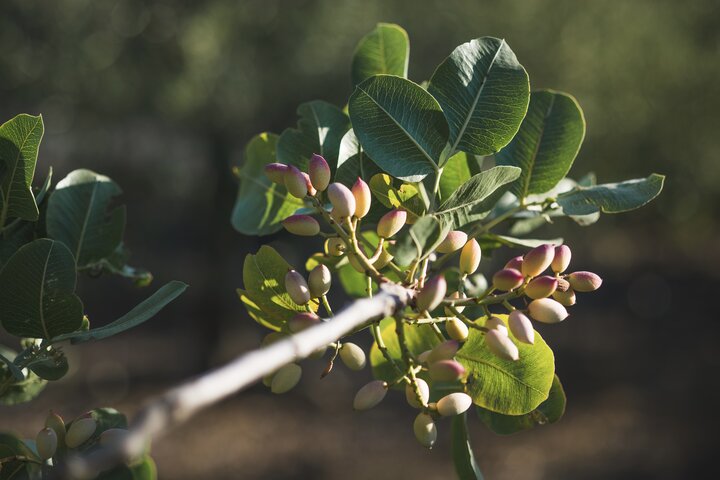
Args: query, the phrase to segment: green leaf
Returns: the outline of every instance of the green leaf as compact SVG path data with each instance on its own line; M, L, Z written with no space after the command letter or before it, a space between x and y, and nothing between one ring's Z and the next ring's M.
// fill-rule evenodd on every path
M579 216L592 214L597 212L610 213L618 213L636 209L646 204L659 195L663 187L665 175L652 174L646 178L629 180L618 183L603 184L589 187L578 186L576 189L558 196L557 201L567 215Z
M510 332L510 337L518 346L520 357L517 361L503 360L492 354L485 344L485 335L475 329L471 329L469 338L456 355L457 360L465 367L469 374L467 389L475 404L488 410L508 415L521 415L532 411L547 399L554 377L554 354L539 334L535 331L535 344L531 345L518 342ZM506 321L507 315L496 315Z
M419 217L425 213L425 208L416 185L404 183L398 188L393 187L393 178L386 174L378 173L371 178L369 184L371 191L377 200L384 206L388 208L395 208L405 210L408 215L408 223L415 223Z
M25 378L25 376L20 369L16 366L14 362L5 356L3 351L0 351L0 363L5 364L6 368L13 378L17 381L23 381Z
M555 374L548 398L539 405L535 410L523 415L505 415L487 410L480 407L476 407L477 412L480 419L490 430L497 434L504 435L508 435L540 426L554 423L560 420L564 414L566 403L566 396L561 383L557 375Z
M483 235L484 239L496 241L503 245L512 247L533 248L545 244L550 244L559 245L563 244L563 238L541 239L519 238L509 236L492 234Z
M403 77L407 77L409 57L409 39L406 31L397 24L379 23L375 29L362 38L357 46L353 56L352 65L352 80L354 86L374 75L381 74L388 74Z
M57 342L65 340L70 340L74 344L103 339L123 332L141 324L153 317L168 304L174 300L179 296L187 289L188 285L182 282L176 281L171 281L159 289L152 295L139 304L126 314L109 324L102 327L57 336L51 340Z
M83 305L79 298L74 294L76 279L75 262L71 253L63 243L47 239L38 239L20 248L10 259L0 273L0 305L4 306L0 312L0 322L8 332L16 336L47 339L76 330L82 325Z
M19 438L14 435L7 433L0 433L0 458L6 458L20 456L28 457L36 461L40 461L36 454ZM2 462L0 469L0 480L25 480L30 478L28 470L30 463L16 460Z
M442 172L439 185L440 198L444 200L448 199L458 188L469 180L472 176L469 162L475 161L473 157L463 152L458 152L450 158L444 166Z
M454 464L457 475L460 480L483 480L483 476L475 459L471 446L469 432L467 428L467 411L452 418L452 431L451 444Z
M432 96L418 85L404 78L388 75L377 75L366 80L356 87L349 101L349 113L355 133L365 150L377 165L392 176L411 182L418 182L431 173L436 171L447 142L448 134L447 125L440 106Z
M153 279L152 273L142 268L133 267L127 264L130 257L130 251L121 243L112 254L92 267L100 270L100 271L118 275L133 280L136 287L144 287L150 285Z
M49 200L46 225L50 237L63 243L72 251L79 268L88 267L112 255L122 241L126 215L125 206L114 207L116 199L122 192L118 185L109 178L86 169L80 169L72 172L59 182Z
M7 218L15 217L31 221L37 220L39 215L38 208L31 188L37 161L39 146L44 132L43 117L21 114L8 121L0 126L0 229Z
M277 162L294 165L306 172L310 157L315 153L323 156L330 165L332 172L335 172L341 140L350 127L348 117L339 108L325 101L317 100L301 104L297 111L299 117L297 129L289 128L283 131L277 144Z
M412 355L416 356L425 351L431 349L440 342L431 326L427 324L413 325L404 324L404 331L408 349ZM382 338L390 356L404 372L407 367L402 358L402 354L398 340L396 329L396 321L392 318L383 319L380 325ZM370 352L370 361L374 377L379 380L392 381L396 379L398 374L394 367L386 359L374 342Z
M521 167L523 172L513 187L513 192L520 200L531 194L547 192L557 185L569 171L580 148L585 134L585 120L581 109L574 97L564 93L548 90L532 91L529 108L519 131L510 144L496 155L498 165L509 165Z
M490 37L482 37L458 46L447 59L440 64L431 78L427 90L439 101L450 127L450 152L462 151L478 155L491 155L507 145L516 133L528 108L529 92L529 80L526 72L504 40Z
M9 381L9 376L0 375L0 385L6 385L0 388L0 405L5 405L10 406L25 403L37 397L47 384L47 382L39 377L30 370L27 375L22 380L18 380L18 377L10 374L16 381L7 384L3 383ZM8 348L0 345L0 355L7 359L16 357L17 353Z
M407 230L401 233L394 248L390 251L395 257L394 261L399 265L406 266L417 260L422 260L431 254L435 249L445 238L450 230L451 225L442 218L434 215L427 215L420 218Z
M341 141L338 158L337 169L335 177L335 181L351 187L359 177L365 180L370 178L381 171L370 158L366 155L352 129L346 132Z
M34 348L28 348L21 352L15 360L19 364L23 364L39 377L46 380L58 380L66 375L69 369L68 361L63 352L52 347L45 347L39 346L38 351Z
M451 195L439 208L438 215L442 217L456 229L467 224L484 218L492 209L502 194L509 188L509 184L519 177L521 170L516 167L498 166L474 175Z
M285 288L285 276L291 267L278 252L264 244L256 254L248 254L245 258L243 273L244 290L238 290L238 294L252 316L262 324L270 325L277 330L284 329L288 320L297 313L307 311L305 307L297 304L291 299ZM318 305L316 301L311 301L309 305L313 311L317 311ZM262 313L262 323L255 317ZM241 298L246 297L247 301Z
M272 182L265 174L264 167L268 164L276 161L276 149L279 137L271 133L262 133L252 138L245 148L245 157L243 167L234 170L240 181L240 186L231 218L232 225L238 231L246 235L267 235L276 232L282 228L281 222L304 205L302 201L289 194L285 187Z
M348 262L337 269L338 277L345 293L352 298L360 298L367 297L367 277L353 268ZM372 288L375 293L377 286L373 281L371 288Z

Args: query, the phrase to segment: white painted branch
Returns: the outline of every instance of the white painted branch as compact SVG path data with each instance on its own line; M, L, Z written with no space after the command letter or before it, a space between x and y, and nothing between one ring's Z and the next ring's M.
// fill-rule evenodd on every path
M375 297L358 300L328 321L293 335L262 348L245 353L230 363L192 379L170 390L149 402L139 413L130 427L129 433L122 441L84 456L80 455L70 458L65 466L54 469L57 477L66 478L92 478L99 472L142 454L148 442L159 437L174 426L184 422L196 413L251 385L285 365L294 361L306 358L318 349L371 322L392 315L408 303L413 292L395 284L387 283L380 286L381 290Z

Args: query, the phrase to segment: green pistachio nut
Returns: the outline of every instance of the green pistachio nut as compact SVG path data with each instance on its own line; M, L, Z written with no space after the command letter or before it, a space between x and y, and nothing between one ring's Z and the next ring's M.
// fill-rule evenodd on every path
M355 212L356 208L355 198L350 190L343 184L337 182L329 185L327 192L328 197L333 207L333 214L336 219L341 220L353 216Z
M354 197L356 206L354 215L358 218L363 218L369 213L371 205L371 192L367 183L358 177L351 190Z
M458 415L468 410L472 404L472 398L467 394L460 392L452 393L441 398L437 403L437 410L440 415L445 417Z
M64 440L66 432L66 429L64 421L60 415L56 413L51 409L45 421L45 426L54 430L58 438L58 442L62 444Z
M281 163L270 163L265 166L264 169L266 176L274 183L282 185L285 183L284 176L289 166Z
M310 273L308 277L308 285L311 297L316 298L322 297L323 295L327 294L331 286L332 278L329 268L323 264L318 264Z
M286 365L277 370L273 376L270 387L272 393L278 394L282 394L287 392L296 386L300 380L302 373L302 368L298 365L294 363Z
M298 272L294 270L289 270L285 277L285 288L292 300L299 305L306 305L310 300L310 293L308 285L304 277Z
M576 295L574 291L570 288L565 291L556 290L551 296L562 305L566 307L570 306L575 305L576 301Z
M325 251L328 255L337 257L342 256L345 252L347 248L345 241L338 237L331 237L326 240L325 245Z
M416 378L415 381L417 385L418 390L423 401L421 404L415 392L415 390L411 384L406 384L405 389L405 393L408 404L414 408L423 408L424 404L426 406L430 396L430 390L429 386L426 381L420 378Z
M437 428L431 416L425 413L419 413L415 419L413 425L413 430L416 438L421 445L427 448L432 448L437 439Z
M395 209L385 214L378 222L376 230L379 236L383 238L391 238L400 231L407 221L407 211Z
M466 341L469 335L469 328L461 319L453 318L448 320L445 325L447 334L450 338L459 342L463 342Z
M461 273L465 275L472 275L478 268L481 260L482 254L481 248L478 242L474 239L470 239L464 246L461 251L459 265Z
M380 380L376 380L370 382L362 387L357 393L353 402L353 409L358 411L367 410L374 407L382 401L387 392L388 386L386 382Z
M91 438L97 428L97 423L92 417L84 417L76 420L71 423L67 431L65 438L65 444L70 448L76 448L84 443Z
M306 178L298 168L292 165L289 165L284 174L284 183L289 193L296 198L304 198L308 193L308 187Z
M39 432L36 437L36 446L37 452L41 459L46 460L52 458L57 450L58 442L58 437L54 429L47 427Z
M367 361L366 355L362 348L353 343L347 342L343 343L339 351L339 354L342 361L349 369L356 371L362 370L365 366Z

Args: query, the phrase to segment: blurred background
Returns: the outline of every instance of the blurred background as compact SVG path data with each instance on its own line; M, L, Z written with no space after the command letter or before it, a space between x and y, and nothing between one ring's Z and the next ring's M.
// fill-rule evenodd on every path
M410 78L422 82L457 44L484 35L505 37L529 73L532 86L568 91L577 97L588 121L587 140L570 174L576 178L592 169L601 183L661 173L668 175L665 192L648 207L622 216L606 216L587 230L562 220L538 237L564 236L574 250L574 268L598 271L606 281L598 294L583 297L567 323L541 331L553 348L569 401L565 418L557 425L499 438L472 421L475 452L488 479L658 479L719 478L713 436L718 423L718 318L709 301L718 290L720 177L720 3L715 0L616 0L579 2L571 0L297 1L4 0L0 5L0 120L22 112L44 115L46 129L36 176L39 183L51 165L58 180L75 168L86 167L113 177L123 188L128 211L126 243L134 254L132 263L154 271L157 286L173 278L190 283L188 292L145 326L103 342L67 348L73 370L63 381L51 384L33 404L0 408L0 428L34 437L49 407L71 417L92 407L109 405L131 414L151 395L257 345L264 332L249 319L233 290L241 285L243 256L269 241L299 267L319 245L291 245L287 237L248 238L236 233L228 223L237 187L229 168L242 162L242 147L254 134L294 126L298 103L319 98L344 106L350 91L350 60L356 42L379 21L401 23L411 38ZM320 382L323 363L308 361L300 388L285 396L274 396L261 386L253 388L200 415L153 446L161 478L272 479L452 479L448 425L441 424L441 442L431 453L418 446L412 435L412 414L401 395L390 395L381 407L356 415L350 409L355 390L371 378L368 369L355 375L340 367ZM78 291L95 326L117 318L150 293L118 278L82 279ZM514 253L501 250L495 263ZM369 346L369 334L356 341Z

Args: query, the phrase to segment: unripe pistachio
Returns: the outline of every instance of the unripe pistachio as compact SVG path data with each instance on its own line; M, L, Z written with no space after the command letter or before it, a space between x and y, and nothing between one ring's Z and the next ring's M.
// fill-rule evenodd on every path
M121 441L129 434L129 430L118 428L111 428L104 431L100 434L99 441L100 445L106 446L116 444Z
M523 258L523 261L521 267L521 272L527 277L534 277L540 274L548 268L552 262L554 255L554 247L549 244L544 244L530 250Z
M576 301L576 293L571 289L564 291L557 290L551 295L554 299L564 306L570 306L575 305Z
M460 346L458 341L454 340L447 340L437 345L432 349L428 355L426 360L429 365L435 362L445 360L449 360L453 359L458 350Z
M467 394L460 392L452 393L441 398L437 403L437 411L442 416L453 416L458 415L468 410L472 404L472 398Z
M465 275L473 274L479 266L482 254L480 246L475 239L470 239L462 249L460 256L459 264L461 273Z
M285 183L284 178L285 173L289 167L287 165L280 163L270 163L265 166L264 169L266 176L274 183L282 185Z
M528 307L530 316L535 320L544 323L559 323L568 317L568 313L564 306L552 299L546 298L532 300Z
M92 417L86 417L84 418L79 418L71 423L67 431L65 439L65 444L70 448L75 448L81 445L91 438L97 427L97 423Z
M373 264L373 265L377 270L381 270L391 262L394 258L384 247L377 259Z
M342 344L339 353L341 359L346 366L350 369L356 371L362 370L366 364L366 355L362 348L353 343L346 342Z
M302 375L302 368L298 365L294 363L286 365L277 370L273 376L271 383L271 392L277 394L286 393L297 385Z
M507 326L503 320L496 316L492 316L486 320L485 324L485 328L490 329L498 330L502 333L507 336L508 334L508 330Z
M429 399L430 395L430 390L429 386L426 381L420 378L416 378L417 386L423 401L422 405L419 401L415 392L415 390L411 384L406 384L405 391L406 399L409 405L415 408L421 408L426 405Z
M458 250L464 246L467 242L468 237L466 233L458 230L454 230L449 232L443 241L437 246L436 251L444 254L453 252Z
M460 342L464 342L468 338L469 334L469 328L465 323L460 320L456 318L451 318L453 319L448 320L445 325L448 336L452 339Z
M56 433L52 428L46 427L39 432L36 437L36 449L41 459L46 460L52 458L57 450L58 442L58 437Z
M301 172L303 177L304 177L306 184L307 191L309 196L314 196L318 193L317 192L316 188L314 187L309 175L305 172Z
M380 380L376 380L370 382L362 387L357 393L353 402L353 409L360 411L372 408L381 402L386 395L388 386L386 382Z
M306 305L310 300L310 295L309 288L305 279L300 273L294 270L289 270L285 277L285 288L292 300L299 305Z
M501 291L510 291L522 285L524 280L524 278L521 272L514 269L506 268L496 272L493 276L493 287Z
M296 235L305 236L316 236L320 231L320 226L316 219L308 215L298 214L296 215L292 215L281 222L284 228L289 232Z
M464 294L465 293L461 294L457 290L456 292L451 293L450 298L455 299L464 299L468 297ZM446 316L452 317L454 314L450 308L446 307L444 309ZM457 305L453 307L460 313L467 308L464 306Z
M323 264L319 264L311 271L308 277L308 285L311 297L316 298L321 297L329 291L331 285L332 279L331 273L328 267Z
M602 283L602 279L595 273L587 271L572 272L566 277L572 289L577 292L590 292L598 289Z
M413 425L413 430L416 438L421 445L427 448L432 448L437 439L437 428L431 416L425 413L420 413L415 419Z
M318 324L321 322L321 319L315 314L311 312L299 312L291 318L288 322L288 328L292 333L296 333Z
M339 237L331 237L326 240L325 245L325 250L328 255L335 256L342 256L346 249L347 248L344 240Z
M390 238L400 231L405 224L407 219L407 212L403 210L399 210L395 209L385 214L379 221L377 225L377 232L380 237L385 238Z
M447 284L445 279L441 274L428 280L420 292L416 295L416 305L419 311L430 311L436 308L443 300L447 291Z
M336 219L343 219L354 215L356 208L355 198L350 190L345 185L336 182L331 184L328 188L327 193L329 199L333 207L333 214Z
M517 256L508 261L505 265L504 268L508 269L512 269L520 271L522 271L522 266L523 256Z
M272 373L267 375L262 378L262 382L265 386L269 388L272 384L272 380L274 376L274 373Z
M560 245L555 247L554 252L554 257L552 261L551 266L552 270L556 273L561 273L565 271L568 267L570 263L572 254L570 248L566 245Z
M456 381L462 378L465 374L465 368L459 362L452 360L443 360L432 363L429 367L429 371L430 377L433 381L450 382Z
M358 177L351 190L354 197L356 206L355 211L355 216L358 218L362 218L366 216L370 210L371 204L371 192L367 183Z
M534 344L534 334L535 332L531 321L524 313L519 310L513 310L508 317L508 325L510 330L518 341L529 344Z
M284 175L284 183L289 193L296 198L304 198L308 193L307 182L302 172L296 167L292 165L288 165Z
M65 423L60 415L51 410L45 420L45 426L54 430L60 443L64 442L64 439L66 431Z
M331 173L330 168L326 160L321 156L317 154L313 154L309 162L308 170L310 179L315 188L320 191L326 190L329 184L331 177Z
M506 333L499 329L492 329L485 333L485 340L486 344L492 353L501 359L514 361L519 359L519 350Z
M536 299L548 297L557 289L558 282L555 277L547 276L540 276L531 280L525 288L525 295L532 299Z

